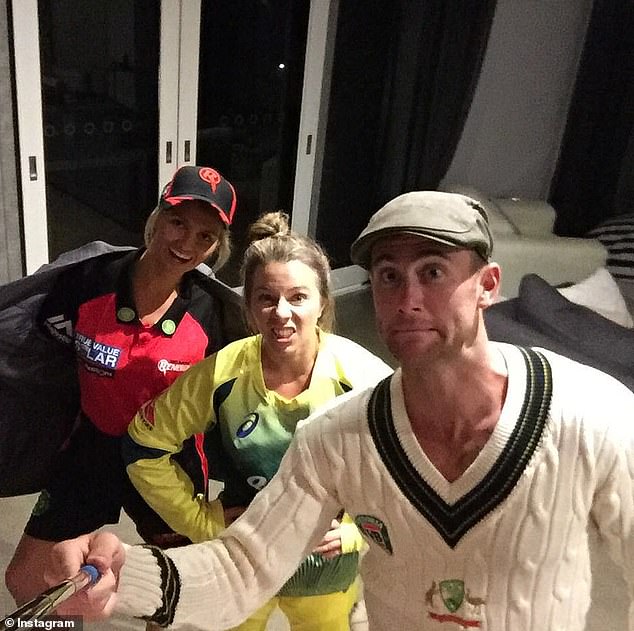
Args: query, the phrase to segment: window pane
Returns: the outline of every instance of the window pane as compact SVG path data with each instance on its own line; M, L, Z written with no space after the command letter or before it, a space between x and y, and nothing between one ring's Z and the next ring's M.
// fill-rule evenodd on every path
M112 0L94 3L81 0L42 0L38 3L40 38L47 208L50 258L96 238L116 244L140 244L143 223L156 201L157 180L159 27L160 11L159 1Z
M196 163L215 167L235 185L238 197L238 207L232 231L235 252L218 276L233 286L239 284L239 265L242 257L246 227L263 211L282 209L290 214L293 191L309 6L309 1L277 0L258 2L251 0L234 0L226 2L203 0L201 21L197 150Z

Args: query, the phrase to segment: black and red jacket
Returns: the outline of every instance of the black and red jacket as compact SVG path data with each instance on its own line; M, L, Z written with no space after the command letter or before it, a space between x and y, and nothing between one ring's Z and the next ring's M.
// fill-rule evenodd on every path
M108 254L90 259L62 273L46 298L38 315L39 324L50 336L64 345L76 355L81 411L83 416L103 433L112 436L124 436L130 421L142 404L156 396L192 365L222 347L226 341L222 332L220 302L203 287L206 279L197 269L183 276L177 298L159 321L150 326L143 325L137 317L132 290L133 266L143 250ZM203 447L203 434L193 438L178 456L179 462L191 477L197 492L204 492L207 484L208 466Z
M33 274L0 287L0 453L0 497L37 492L45 487L60 451L70 434L80 409L79 374L92 377L81 401L93 399L88 407L97 426L113 434L119 434L128 410L147 394L135 392L138 385L147 390L172 381L177 367L175 355L159 353L158 361L165 359L167 363L161 363L156 380L131 375L134 393L125 404L117 399L129 390L124 383L121 393L111 385L121 383L123 365L130 359L129 351L124 361L117 350L121 342L111 337L111 345L90 335L90 327L83 329L83 321L96 323L96 308L90 316L91 307L104 306L103 320L116 336L116 330L142 331L138 323L131 322L122 327L118 320L128 318L131 313L124 311L117 320L117 305L131 306L129 277L132 261L139 254L131 248L114 246L96 240L62 255ZM244 336L238 295L215 278L197 271L188 274L180 297L174 306L177 315L166 314L159 325L161 331L151 331L161 343L168 343L185 331L201 342L196 351L198 357L208 354L228 341ZM83 366L92 366L93 372L77 367L74 331L78 320L83 344ZM174 333L170 333L171 325L161 326L168 318L178 325ZM132 344L126 348L134 353L143 347ZM105 366L99 382L97 369ZM113 308L106 309L109 295ZM150 366L154 372L159 362ZM154 359L146 353L148 363Z
M38 317L41 325L55 339L73 349L77 359L82 413L102 432L112 436L123 436L131 419L143 403L159 394L190 366L223 346L225 342L220 319L221 307L217 299L201 286L204 276L195 270L185 275L175 301L159 321L151 326L144 326L137 317L132 292L132 275L135 262L141 250L100 256L80 264L61 274L42 306Z

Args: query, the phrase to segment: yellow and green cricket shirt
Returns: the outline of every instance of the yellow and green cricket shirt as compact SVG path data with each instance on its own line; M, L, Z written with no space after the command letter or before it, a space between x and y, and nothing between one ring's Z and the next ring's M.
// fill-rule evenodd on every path
M348 391L372 386L391 372L390 366L352 340L320 331L320 345L309 387L293 399L288 399L266 388L262 372L261 351L262 337L258 335L233 342L191 368L160 396L144 405L131 423L123 452L129 476L148 504L176 531L196 542L212 539L225 528L223 507L248 505L258 491L264 487L276 472L298 424L325 403ZM346 515L343 521L342 548L345 553L328 562L319 555L310 555L283 591L285 595L309 595L336 591L354 578L362 539ZM190 479L173 459L187 438L201 432L206 432L206 446L210 470L209 477L224 482L224 490L218 500L210 501L195 494Z

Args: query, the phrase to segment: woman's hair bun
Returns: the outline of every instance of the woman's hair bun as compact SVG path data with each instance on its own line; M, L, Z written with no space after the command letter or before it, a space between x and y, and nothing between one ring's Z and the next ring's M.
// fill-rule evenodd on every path
M262 214L257 220L253 222L249 228L247 236L247 245L259 240L270 237L283 236L290 233L289 217L287 213L280 211L273 211Z

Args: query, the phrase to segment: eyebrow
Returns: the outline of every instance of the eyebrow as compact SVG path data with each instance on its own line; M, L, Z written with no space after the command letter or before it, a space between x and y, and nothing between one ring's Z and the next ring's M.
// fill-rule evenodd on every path
M307 291L310 289L309 286L305 286L299 285L301 286L294 286L289 288L284 292L303 291ZM272 291L272 289L269 285L265 284L255 285L252 290L256 291L261 290Z
M451 254L457 250L451 248L447 248L423 246L421 249L416 252L415 258L419 259L436 256L445 259L449 259ZM376 258L371 259L371 265L372 267L380 263L387 262L392 262L396 259L393 254L389 252L385 252Z

